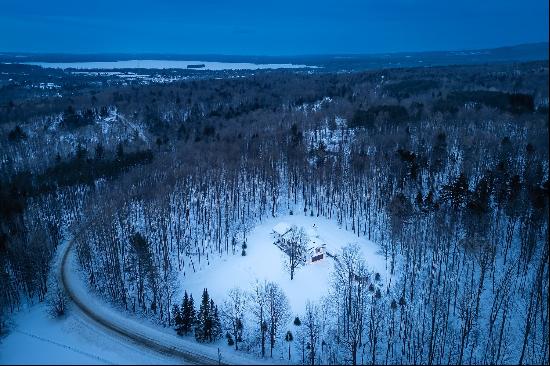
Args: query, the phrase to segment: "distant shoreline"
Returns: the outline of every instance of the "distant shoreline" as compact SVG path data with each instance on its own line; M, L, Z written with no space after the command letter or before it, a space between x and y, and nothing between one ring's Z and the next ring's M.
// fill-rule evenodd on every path
M317 68L317 66L311 66L299 64L282 63L278 64L271 63L267 64L244 62L239 63L227 62L186 61L174 60L139 60L118 61L77 62L19 62L19 64L33 65L45 68L68 69L100 70L110 69L183 69L206 70L248 70L271 69L294 69Z

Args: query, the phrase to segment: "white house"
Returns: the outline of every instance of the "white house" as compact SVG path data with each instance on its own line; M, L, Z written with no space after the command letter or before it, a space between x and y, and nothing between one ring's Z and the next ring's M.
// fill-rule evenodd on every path
M309 237L309 262L312 263L319 261L326 258L327 252L327 245L320 237L317 230L318 229L316 224L314 224L309 228L308 228L306 232Z
M274 244L278 246L280 249L284 249L281 247L283 247L285 243L285 239L288 237L292 227L291 225L285 222L281 222L279 223L273 227L272 232L273 235L275 240Z
M281 222L279 223L273 227L273 235L274 233L276 239L282 238L286 236L291 230L292 226L289 224L285 222Z
M326 243L318 236L316 224L306 230L306 233L308 237L308 263L315 263L327 257ZM272 228L272 233L275 240L274 244L278 246L281 250L285 251L285 242L288 238L293 226L285 222L280 222Z
M321 260L325 258L326 256L326 244L322 243L316 243L314 242L312 247L310 247L310 262L313 263Z

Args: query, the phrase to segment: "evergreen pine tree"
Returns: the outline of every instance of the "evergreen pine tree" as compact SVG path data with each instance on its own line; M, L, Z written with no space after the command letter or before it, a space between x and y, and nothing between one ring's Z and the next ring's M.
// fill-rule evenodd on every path
M188 327L189 323L188 324L189 318L188 320L189 304L189 300L187 292L185 290L184 295L181 307L182 327L181 326L183 334L187 334Z
M188 301L187 306L185 310L184 321L184 334L187 334L186 335L193 330L193 327L195 323L196 311L195 312L194 302L192 294L188 297Z
M220 338L222 334L222 329L221 322L219 316L218 308L214 303L212 299L211 301L211 310L213 307L213 312L211 312L212 316L212 330L211 335L212 341L216 340Z
M212 299L211 298L208 307L208 316L205 329L206 331L206 336L205 338L210 342L215 341L216 323L217 309Z
M207 289L204 289L198 314L196 318L195 327L195 337L198 342L212 342L218 339L222 336L222 325L219 316L219 312L217 307L212 299L210 299Z
M192 331L195 321L195 314L194 303L192 295L188 295L186 291L185 291L180 310L180 324L178 334L182 335L186 335Z
M189 319L189 298L187 293L185 290L184 296L182 301L181 312L181 333L186 335L189 331L190 326Z
M178 335L182 335L182 324L183 326L182 319L182 313L178 305L176 304L175 304L172 309L172 316L174 320L174 326L176 331Z
M211 324L210 305L209 296L206 288L204 288L202 296L201 303L198 314L196 318L195 335L196 340L200 342L204 342L211 339Z

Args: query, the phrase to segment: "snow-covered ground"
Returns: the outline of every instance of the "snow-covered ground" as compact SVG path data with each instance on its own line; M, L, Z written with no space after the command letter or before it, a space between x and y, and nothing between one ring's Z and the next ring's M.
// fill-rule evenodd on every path
M59 318L53 318L49 313L48 300L40 303L27 304L9 320L9 330L7 336L0 338L0 364L177 364L182 364L181 359L177 359L149 350L106 329L82 313L74 303L69 301L66 316ZM48 283L50 289L55 288L57 283L63 256L70 242L64 240L59 246L53 261ZM82 291L88 303L99 308L105 306L86 291L74 267L74 261L69 261L72 284ZM49 291L47 298L52 295L55 291Z
M114 307L98 297L88 287L78 266L74 251L70 251L65 265L67 289L80 301L80 305L70 302L67 314L64 318L54 319L50 317L46 303L35 304L19 312L11 318L9 334L0 341L0 364L187 364L187 358L162 354L159 348L151 349L143 343L158 343L169 349L186 353L199 362L215 363L219 355L223 363L250 364L277 363L277 359L263 360L236 351L221 340L212 344L201 344L196 342L192 336L184 337L177 336L172 328L163 327ZM69 242L65 241L58 250L52 272L57 273L63 262L62 257ZM121 335L119 331L136 336L135 342ZM97 319L107 322L113 328L109 329L98 323ZM95 320L85 313L81 306L86 307L86 311L92 312ZM146 339L148 342L140 342L136 339ZM52 279L57 274L52 273Z
M106 302L90 291L78 266L75 253L71 251L68 257L66 271L66 284L75 297L80 301L80 306L85 307L87 312L92 313L95 318L109 323L111 327L125 334L130 334L140 339L143 347L143 343L157 343L167 348L190 354L193 358L197 357L201 360L207 358L209 363L218 359L218 346L220 349L222 361L237 364L260 364L265 362L242 354L236 353L233 348L224 346L223 340L212 344L203 344L196 342L192 336L184 337L177 336L173 328L165 327L153 323L148 319L141 318L126 311L122 308L116 308ZM168 362L180 364L186 361L179 357ZM118 334L113 332L116 337Z
M46 68L56 68L65 69L69 68L82 69L136 69L140 68L147 69L188 69L189 65L195 65L204 64L203 68L189 68L191 70L212 70L216 71L223 70L255 70L259 69L302 68L317 68L313 66L290 64L266 64L244 63L219 62L197 61L162 60L127 60L123 61L93 62L60 62L56 63L46 62L28 62L24 64L36 65Z
M370 269L381 274L383 282L388 276L384 260L377 245L338 226L335 221L323 218L299 215L289 215L263 221L248 234L247 255L242 257L240 250L233 257L210 258L210 266L204 260L194 273L188 273L180 279L182 284L181 293L185 289L199 301L203 288L207 287L212 298L219 304L226 298L228 290L236 286L248 291L256 280L268 280L279 284L288 297L292 313L296 315L304 314L307 300L316 302L328 293L334 260L329 257L298 269L292 282L284 265L285 255L274 243L273 229L279 222L304 228L312 241L325 244L329 253L336 254L348 243L358 243ZM46 363L51 364L78 363L91 364L126 363L146 363L167 364L182 363L181 359L163 355L148 349L141 344L135 343L96 323L81 311L76 304L71 303L67 316L62 319L52 319L47 313L47 306L43 302L20 312L13 317L10 334L0 342L0 364ZM225 361L240 363L252 363L256 361L282 362L282 358L263 360L235 351L222 340L210 345L196 343L192 337L182 338L177 336L172 328L165 328L126 313L121 309L115 309L91 293L78 271L74 252L68 256L69 286L76 295L100 317L137 334L141 334L173 347L198 353L216 360L218 346ZM62 262L58 258L56 267Z
M300 215L289 215L266 220L258 225L250 232L247 242L246 256L242 256L239 247L234 256L225 256L218 258L210 258L210 265L204 259L199 266L195 263L196 272L182 274L179 281L182 285L181 292L177 295L181 298L184 290L192 294L196 301L200 301L200 297L204 288L208 288L209 293L213 300L219 303L226 298L229 289L236 287L249 291L253 286L256 280L261 281L265 280L274 282L280 285L288 298L293 314L300 314L304 313L307 301L317 302L328 293L334 260L329 257L317 262L309 264L296 270L294 279L290 281L290 274L285 268L285 254L274 244L273 229L276 225L282 222L302 227L309 233L315 224L319 242L326 243L328 252L335 254L340 253L342 247L350 243L358 243L367 264L372 271L380 273L383 282L388 276L385 259L376 244L362 237L358 237L351 232L339 227L335 221L320 217L315 217Z
M38 164L40 169L46 168L58 152L62 158L73 156L75 149L80 142L88 151L88 156L92 158L96 146L100 142L104 147L111 146L117 146L119 142L127 141L134 146L143 149L151 147L151 139L144 123L127 117L115 108L109 108L107 116L97 116L94 122L77 129L69 129L61 127L62 114L55 114L48 117L33 120L20 126L28 137L16 144L6 144L4 149L0 148L0 163L6 164L11 161L17 169L36 169ZM4 127L4 132L14 127ZM43 158L51 156L51 160Z
M69 310L68 316L62 319L51 319L47 313L46 304L42 303L21 311L13 318L10 333L0 341L0 364L152 364L173 364L179 361L172 358L148 351L142 347L108 333L104 330L76 314L73 307Z

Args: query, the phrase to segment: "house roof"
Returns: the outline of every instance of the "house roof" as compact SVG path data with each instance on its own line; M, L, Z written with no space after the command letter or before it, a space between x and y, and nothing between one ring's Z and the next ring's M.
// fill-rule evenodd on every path
M278 234L282 236L283 236L290 231L291 227L291 225L285 222L280 222L273 227L273 231Z

